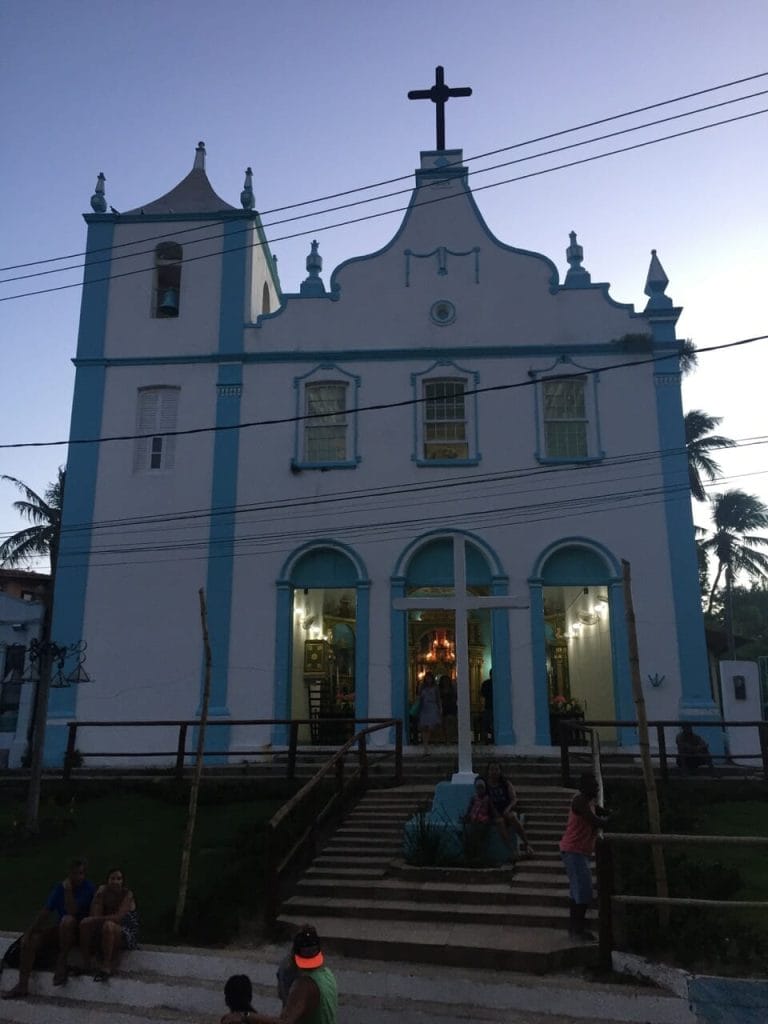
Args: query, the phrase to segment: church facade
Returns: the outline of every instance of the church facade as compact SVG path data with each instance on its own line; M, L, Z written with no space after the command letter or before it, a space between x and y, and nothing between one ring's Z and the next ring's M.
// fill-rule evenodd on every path
M53 635L60 642L87 641L89 684L52 692L45 759L60 764L69 721L112 721L111 750L173 750L176 731L122 726L121 721L190 719L199 714L203 677L197 589L205 588L212 648L211 749L237 759L286 742L286 726L238 726L237 719L307 719L299 736L304 743L336 742L329 720L393 716L404 720L426 671L449 678L468 694L476 740L481 712L480 686L493 667L495 743L518 752L552 749L551 710L570 701L592 720L634 719L621 560L631 563L641 672L650 717L706 719L715 713L708 676L683 432L677 318L660 261L652 254L643 311L611 298L607 284L592 283L575 233L571 233L564 276L549 258L495 239L474 201L460 150L424 151L403 224L383 250L343 262L326 281L316 241L298 293L283 292L257 213L249 171L238 209L218 198L207 177L202 143L192 171L171 193L130 213L107 212L101 177L89 213L86 265ZM104 735L83 727L77 739L81 751L106 749ZM632 730L604 726L603 741L634 745Z

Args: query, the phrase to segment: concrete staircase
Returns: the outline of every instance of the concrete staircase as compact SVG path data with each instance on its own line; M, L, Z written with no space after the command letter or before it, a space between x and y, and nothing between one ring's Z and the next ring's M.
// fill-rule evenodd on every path
M281 908L278 923L286 933L310 919L328 943L344 955L541 973L583 964L594 959L594 945L575 944L568 937L567 885L557 846L565 821L572 792L557 785L558 765L515 765L512 776L527 819L526 828L535 851L534 857L518 861L514 868L471 870L413 868L402 862L402 832L405 821L431 800L436 778L427 782L426 775L445 777L444 765L431 758L419 763L418 780L394 789L370 789L326 845Z

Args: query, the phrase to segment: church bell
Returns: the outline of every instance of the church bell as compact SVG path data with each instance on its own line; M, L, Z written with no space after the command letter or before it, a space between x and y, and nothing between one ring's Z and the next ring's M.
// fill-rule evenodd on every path
M168 288L163 293L159 307L159 311L163 316L172 317L178 316L179 308L179 297L178 290L174 288Z

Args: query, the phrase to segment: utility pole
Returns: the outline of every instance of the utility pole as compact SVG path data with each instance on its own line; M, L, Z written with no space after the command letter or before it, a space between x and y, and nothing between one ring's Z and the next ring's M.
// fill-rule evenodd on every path
M205 734L207 723L210 692L212 657L208 631L205 591L200 587L199 592L200 613L204 654L204 684L198 732L195 768L190 793L186 831L183 845L177 901L174 924L174 934L179 933L186 902L190 869L191 853L195 827L199 791L204 759Z
M647 714L639 665L639 655L636 626L631 587L631 567L628 561L622 559L623 591L624 595L633 699L635 704L638 727L638 736L648 812L649 830L651 834L661 835L661 821L657 790L650 753L650 749ZM666 899L669 894L663 848L659 843L651 846L657 897ZM659 924L665 928L669 922L669 904L659 904Z
M41 792L45 735L53 668L56 663L62 681L61 685L90 681L86 673L81 671L85 656L85 642L63 645L47 639L40 641L32 640L28 649L29 663L37 663L38 677L34 720L31 741L30 778L26 809L26 829L36 835L39 831L39 811ZM65 679L62 674L65 662L68 656L78 656L78 667Z

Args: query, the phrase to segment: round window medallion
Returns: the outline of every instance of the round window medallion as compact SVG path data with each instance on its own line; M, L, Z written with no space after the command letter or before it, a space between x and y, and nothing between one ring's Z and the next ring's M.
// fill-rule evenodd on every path
M451 323L455 320L456 314L455 306L449 300L438 300L432 306L430 310L430 317L437 325L446 325Z

